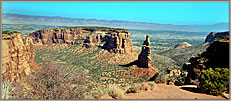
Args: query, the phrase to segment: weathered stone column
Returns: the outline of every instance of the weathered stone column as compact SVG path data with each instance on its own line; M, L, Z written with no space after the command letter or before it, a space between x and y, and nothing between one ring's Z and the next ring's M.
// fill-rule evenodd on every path
M143 44L141 53L139 54L138 61L138 66L147 68L151 68L151 53L150 44L150 40L149 35L146 35L146 39Z

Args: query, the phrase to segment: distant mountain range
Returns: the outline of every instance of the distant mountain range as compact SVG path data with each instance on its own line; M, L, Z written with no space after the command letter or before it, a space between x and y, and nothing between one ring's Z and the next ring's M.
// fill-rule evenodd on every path
M64 26L62 25L69 26L96 26L113 27L131 29L140 29L159 30L167 30L186 31L195 31L199 32L224 31L228 31L229 29L229 23L219 23L211 25L181 25L161 24L156 23L136 22L125 21L111 20L100 20L94 19L74 18L61 17L57 16L55 17L45 16L25 15L18 14L4 13L3 13L2 16L2 23L5 24L34 24L53 25L57 25Z

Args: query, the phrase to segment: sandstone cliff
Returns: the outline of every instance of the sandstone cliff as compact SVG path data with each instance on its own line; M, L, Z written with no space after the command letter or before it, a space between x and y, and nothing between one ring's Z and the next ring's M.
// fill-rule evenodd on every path
M151 55L150 42L149 35L146 35L146 39L143 44L141 53L139 54L138 59L138 66L147 68L151 68L152 67L151 64Z
M31 70L30 63L34 62L35 54L34 44L31 38L28 37L25 41L25 45L20 35L20 32L14 31L15 33L11 35L3 34L2 35L2 80L15 81L22 79L22 77L23 77L30 74L31 72Z
M215 40L206 50L206 51L199 55L200 56L190 58L189 62L191 63L186 65L184 65L184 68L188 69L188 74L186 79L185 84L194 84L199 85L198 77L199 78L201 74L201 72L202 70L210 68L218 68L216 67L223 68L229 68L229 40Z
M133 52L133 47L130 38L130 34L127 30L123 29L110 28L104 27L73 27L71 28L65 28L47 29L39 30L32 33L30 33L30 37L32 38L35 43L48 44L57 43L76 44L81 44L86 47L91 47L91 46L96 44L112 52L121 54Z
M220 38L224 36L229 36L229 32L228 31L226 32L216 32L218 33L212 32L206 37L205 42L205 43L208 42L209 42L209 43L214 41L216 39Z

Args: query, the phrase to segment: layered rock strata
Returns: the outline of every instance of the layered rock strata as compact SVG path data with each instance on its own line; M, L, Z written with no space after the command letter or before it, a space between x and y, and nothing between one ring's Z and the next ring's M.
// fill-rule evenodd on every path
M30 34L30 35L35 43L48 44L58 43L75 44L83 44L83 46L87 47L87 48L92 46L93 45L97 44L102 46L102 48L104 48L112 52L121 54L133 52L133 47L130 38L130 32L126 30L122 29L105 28L95 27L74 27L73 28L69 28L49 29L45 29L36 31Z
M150 44L150 40L149 35L146 35L146 39L143 44L141 53L139 54L138 59L138 66L146 68L151 68L152 67L151 64L151 53Z
M33 61L34 61L35 55L34 43L33 43L32 39L28 37L25 41L25 44L24 44L19 32L13 34L12 35L2 34L2 80L15 81L20 80L25 76L29 75L31 72L31 68L29 64ZM15 30L14 32L16 32Z

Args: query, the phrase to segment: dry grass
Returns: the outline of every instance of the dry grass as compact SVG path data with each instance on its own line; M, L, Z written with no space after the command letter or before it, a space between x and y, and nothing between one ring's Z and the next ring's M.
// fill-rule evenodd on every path
M139 93L140 91L141 89L142 91L142 84L131 84L133 85L129 86L125 89L125 93L128 93L126 94L131 93Z
M150 90L154 90L152 89L156 86L155 82L153 82L149 81L151 82L146 82L139 84L133 84L130 86L128 86L125 90L125 92L126 94L131 93L138 93L142 90L146 90L144 91Z
M99 88L96 90L92 91L89 93L85 94L85 98L83 99L99 99L104 95L108 94L108 89L103 88Z
M73 69L61 68L63 67L57 64L49 63L48 63L36 73L33 73L20 82L14 84L16 89L14 90L13 94L14 96L10 99L83 99L84 97L83 92L84 94L86 75L82 72L78 72Z
M152 89L156 87L156 83L152 81L150 81L146 83L150 86L151 91L152 90L154 90Z
M123 90L119 87L114 85L108 88L108 95L112 97L113 98L117 99L121 99L124 94L124 90Z

